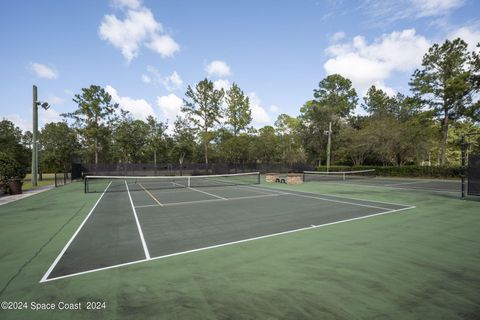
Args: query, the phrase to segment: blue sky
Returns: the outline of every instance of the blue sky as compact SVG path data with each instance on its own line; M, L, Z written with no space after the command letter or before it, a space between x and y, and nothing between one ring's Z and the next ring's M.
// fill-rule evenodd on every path
M272 124L281 112L296 116L304 102L311 99L319 81L330 74L339 73L352 80L360 98L373 83L391 94L400 92L408 94L408 81L413 71L420 66L422 56L431 45L460 36L469 43L471 50L480 39L480 2L473 0L370 0L348 1L335 0L235 1L156 1L152 0L72 1L3 1L0 5L0 36L2 47L0 54L0 118L7 118L24 130L31 129L31 93L33 84L38 86L40 100L47 100L53 107L39 112L40 126L47 122L61 120L60 113L76 110L72 96L92 84L102 85L121 106L138 119L151 114L171 124L179 112L186 88L208 76L219 87L227 88L235 81L250 98L256 127Z

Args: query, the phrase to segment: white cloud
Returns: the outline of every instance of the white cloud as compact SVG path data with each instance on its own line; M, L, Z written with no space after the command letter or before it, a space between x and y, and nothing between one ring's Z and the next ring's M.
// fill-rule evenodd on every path
M375 82L374 84L376 88L381 90L385 92L388 96L392 97L396 95L397 93L398 92L394 89L390 87L385 85L385 84L379 82Z
M271 122L271 118L265 110L261 105L261 101L255 92L252 92L248 94L250 102L250 105L252 113L252 120L253 124L259 126L267 124Z
M3 119L0 120L6 119L12 122L15 126L20 128L23 132L28 131L32 131L32 120L28 121L20 116L19 114L11 114L1 118Z
M137 0L113 0L112 3L113 6L122 9L126 8L129 9L137 9L141 7L141 1Z
M279 111L279 107L275 105L271 105L269 109L270 109L271 112L276 113Z
M65 101L66 100L62 98L54 95L50 95L47 100L47 102L51 105L62 105Z
M55 68L42 64L38 63L30 63L30 68L38 77L42 78L51 79L55 79L58 77L58 73L55 69Z
M411 0L414 7L418 17L438 16L446 14L450 11L463 5L465 1L463 0Z
M162 85L164 86L166 90L170 91L174 91L180 89L183 85L183 81L177 71L173 71L170 75L166 76L162 76L160 72L156 68L152 66L147 66L147 74L142 74L142 81L146 83L150 83Z
M169 123L173 123L177 115L182 115L181 109L183 105L183 100L174 94L171 93L165 96L161 96L157 97L157 105L160 109L165 119L169 121Z
M364 0L360 2L359 9L372 18L372 19L366 21L370 26L381 25L387 23L393 23L399 20L408 20L432 17L444 17L456 9L462 6L466 2L463 0Z
M231 75L231 73L230 68L226 62L218 60L216 60L209 63L205 68L206 73L207 72L208 76L212 76L225 77Z
M122 54L128 62L137 57L141 46L143 45L164 57L172 56L180 47L171 36L164 34L162 24L156 21L150 9L142 6L140 1L130 0L117 0L112 3L117 8L124 9L125 17L122 21L115 14L105 15L98 30L99 37L121 50Z
M73 91L69 89L65 89L64 92L66 94L70 96L73 96L74 94L74 92Z
M333 34L330 39L331 42L337 42L345 38L346 35L345 32L337 32Z
M162 84L163 84L168 91L173 91L181 88L183 84L183 82L179 74L175 71L172 74L166 77L161 79Z
M38 125L39 129L44 128L45 124L55 122L60 122L64 120L60 115L54 108L51 107L45 111L42 107L38 109ZM31 109L27 110L30 111L28 119L24 118L18 114L11 114L4 117L6 119L12 122L24 132L27 131L32 131L32 118Z
M213 82L214 88L217 90L224 89L225 91L230 89L231 85L232 84L228 81L230 80L222 79L218 79Z
M152 50L158 53L163 57L169 57L173 56L174 53L180 50L180 48L173 38L168 35L154 35L149 43L146 44L147 47Z
M105 89L112 97L112 101L119 104L120 107L125 110L130 112L130 113L135 119L139 119L144 120L150 115L155 116L154 110L150 104L146 100L142 99L135 99L128 97L123 97L119 95L116 89L109 85L107 85Z
M39 126L39 127L43 127L45 124L55 122L61 122L63 119L57 111L56 111L51 107L47 110L46 110L39 108L38 114Z
M147 84L151 83L152 80L151 79L148 75L144 74L142 74L141 78L143 82Z
M467 27L462 27L452 32L448 35L449 40L453 40L459 37L465 41L467 42L469 51L479 51L479 49L476 45L480 42L480 27L478 26L465 26Z
M323 65L328 75L337 73L351 80L359 95L363 95L370 86L374 84L385 87L384 82L395 72L406 72L410 73L421 64L422 57L431 45L429 41L424 37L416 34L415 29L407 29L400 32L394 32L384 35L374 40L373 44L368 44L364 38L360 36L356 36L351 43L335 44L327 48L325 52L332 57Z

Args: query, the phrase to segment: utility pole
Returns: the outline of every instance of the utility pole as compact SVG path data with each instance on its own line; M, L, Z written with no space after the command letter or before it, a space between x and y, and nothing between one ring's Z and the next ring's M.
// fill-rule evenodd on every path
M330 164L331 146L331 142L332 128L332 124L333 123L329 122L329 129L327 134L328 134L327 152L326 169L327 172L329 172Z

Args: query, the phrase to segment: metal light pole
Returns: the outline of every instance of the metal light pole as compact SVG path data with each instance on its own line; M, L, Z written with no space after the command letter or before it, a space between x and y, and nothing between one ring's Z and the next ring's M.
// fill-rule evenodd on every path
M38 101L37 86L33 85L33 110L32 139L32 163L31 178L31 182L33 187L37 186L38 164L38 147L37 143L38 123L38 107L39 105L46 110L50 107L48 103L44 102Z
M331 143L332 125L331 121L330 123L329 121L329 129L327 135L328 135L327 152L326 169L327 172L329 172L330 165Z
M37 88L34 84L33 87L33 109L32 142L32 160L31 179L31 183L33 187L37 186L37 139L38 123L38 119Z

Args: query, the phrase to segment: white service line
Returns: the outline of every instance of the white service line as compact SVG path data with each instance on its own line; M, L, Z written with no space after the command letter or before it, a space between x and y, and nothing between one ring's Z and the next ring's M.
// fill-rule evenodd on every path
M332 194L315 194L311 193L313 197L314 196L321 196L338 198L348 200L352 200L368 202L376 203L393 205L397 206L406 207L410 207L410 205L408 205L396 203L382 201L365 199L356 198L348 197ZM297 191L291 190L294 192L299 192L301 191ZM292 193L287 193L290 194Z
M210 199L191 201L179 202L165 203L164 206L178 206L186 204L206 203L211 202L222 202L226 200L228 201L235 200L251 199L260 198L272 197L279 196L278 194L266 195L267 194L263 195L250 196L240 197L227 198L219 199Z
M414 182L407 182L399 183L387 184L383 185L387 187L394 186L392 187L396 186L405 185L424 183L428 182L430 181L416 181Z
M258 193L268 195L277 194L279 193L273 193L269 192L266 190L255 189L251 187L244 185L238 185L236 186L227 186L227 187L239 190L249 191Z
M249 186L243 186L246 188L256 190L269 191L273 192L277 194L291 194L289 193L283 192L281 191L268 188L257 187Z
M222 199L207 199L203 200L185 201L179 202L163 203L163 206L167 207L170 206L177 206L184 205L201 203L218 202L223 202L226 200ZM286 194L261 194L263 195L247 196L241 197L225 198L227 201L234 200L252 199L259 198L276 197L282 195L288 195ZM141 206L136 206L135 208L157 207L160 205L139 205Z
M415 208L415 206L410 206L410 207L392 210L354 218L317 225L311 225L307 227L275 233L251 238L216 245L195 249L155 257L148 259L141 260L115 265L97 269L94 269L83 272L66 275L59 277L46 280L49 281L71 277L93 272L105 270L123 266L131 265L143 262L167 258L175 256L207 250L237 244L278 236L302 231L319 228L342 223L352 221L364 219L368 218L411 209Z
M311 196L300 194L291 193L291 195L302 197L315 199L333 202L347 204L365 207L380 209L385 210L392 210L389 208L382 207L376 206L363 204L345 201L343 201L331 199L321 197Z
M148 195L155 201L158 205L163 206L163 205L157 198L153 196L151 192L146 189L140 182L139 184Z
M65 252L79 232L88 219L103 197L106 191L110 186L112 182L111 180L110 182L105 189L92 208L83 221L80 225L67 243L56 258L52 264L44 275L40 281L41 282L45 282L50 274L58 263Z
M131 205L135 219L139 233L144 251L146 259L150 259L150 254L144 238L143 232L140 225L136 211L131 196L128 186L127 182L125 180L125 186L126 184L127 191Z
M215 197L220 199L227 200L228 200L228 199L214 194L203 191L197 189L192 187L188 187L188 189L189 189L202 193Z

